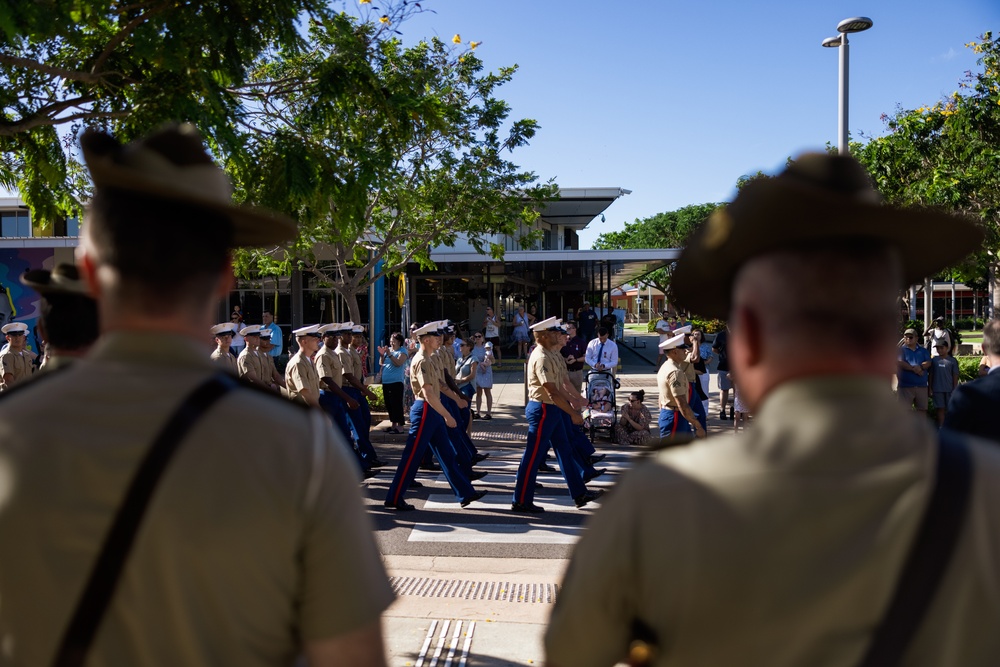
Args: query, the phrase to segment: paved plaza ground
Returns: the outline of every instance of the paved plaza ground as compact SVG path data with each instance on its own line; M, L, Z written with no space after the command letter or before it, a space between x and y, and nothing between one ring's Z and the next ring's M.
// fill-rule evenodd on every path
M421 471L416 478L425 486L408 492L407 499L418 511L399 513L381 507L406 437L384 433L387 422L373 426L372 442L388 464L377 477L365 482L363 489L374 523L379 547L398 598L386 613L385 626L390 663L394 667L461 665L488 667L543 664L542 636L572 549L598 505L576 509L559 474L539 474L542 485L534 501L547 509L543 515L514 514L510 509L515 473L526 443L527 425L524 416L523 364L508 363L495 375L493 420L475 420L472 435L478 447L492 456L477 467L490 473L473 485L490 493L482 500L462 509L441 474ZM621 352L622 368L617 404L621 405L629 391L641 388L646 391L645 403L655 420L657 397L655 376L656 334L640 334L635 338L628 336ZM603 436L593 443L607 458L596 467L607 467L608 473L589 484L589 488L611 490L625 472L649 455L644 448L615 445ZM715 374L712 375L709 434L730 430L730 424L719 421Z

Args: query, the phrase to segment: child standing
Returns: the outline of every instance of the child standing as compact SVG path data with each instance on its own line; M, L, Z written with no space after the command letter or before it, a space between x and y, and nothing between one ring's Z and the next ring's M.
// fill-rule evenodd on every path
M937 354L931 360L929 387L934 404L938 426L943 426L946 410L952 393L957 386L959 377L959 370L957 362L949 353L949 344L947 340L937 339L935 345Z
M734 399L733 408L734 414L733 419L734 429L734 433L738 433L741 428L745 431L749 421L749 413L742 399L741 393L738 385L731 373L726 373L731 382L734 393Z

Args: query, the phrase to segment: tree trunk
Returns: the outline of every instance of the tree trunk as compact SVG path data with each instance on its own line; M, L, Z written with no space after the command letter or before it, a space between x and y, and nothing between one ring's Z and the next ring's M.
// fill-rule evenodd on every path
M356 324L363 323L357 296L362 290L368 288L356 288L350 285L337 284L334 288L340 295L343 298L349 314L349 319Z

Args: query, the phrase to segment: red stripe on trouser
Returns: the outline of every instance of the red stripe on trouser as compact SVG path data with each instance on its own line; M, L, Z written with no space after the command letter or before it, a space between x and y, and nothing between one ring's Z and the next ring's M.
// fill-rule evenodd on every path
M676 410L671 410L673 417L672 423L671 438L675 436L678 425L678 414Z
M403 469L399 484L392 500L393 505L397 503L405 484L405 480L410 466L413 461L414 455L417 450L426 421L426 416L428 405L426 401L425 402L421 416L421 422L409 456Z
M526 497L526 491L530 475L530 471L536 469L536 461L540 445L543 427L546 416L546 404L542 403L542 416L539 422L536 432L536 439L531 457L529 463L528 471L525 476L519 496L522 499Z

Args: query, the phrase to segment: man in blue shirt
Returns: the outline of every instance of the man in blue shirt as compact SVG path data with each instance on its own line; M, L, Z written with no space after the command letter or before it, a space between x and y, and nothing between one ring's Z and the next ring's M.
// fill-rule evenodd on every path
M916 410L926 412L928 408L928 380L927 371L931 364L930 355L924 347L917 344L917 333L916 329L908 328L904 333L904 344L900 349L897 363L898 367L897 376L898 380L897 393L900 399L908 406L915 406Z
M262 314L262 327L271 330L271 343L272 347L269 353L271 357L276 357L280 356L283 350L283 335L281 329L273 320L273 314L269 311L265 310Z

